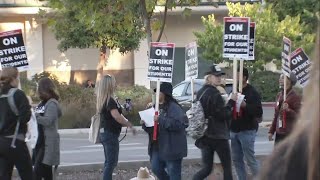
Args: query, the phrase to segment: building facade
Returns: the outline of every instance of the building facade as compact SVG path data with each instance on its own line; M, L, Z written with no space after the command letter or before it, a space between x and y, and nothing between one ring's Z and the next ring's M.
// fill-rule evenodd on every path
M47 24L43 24L37 21L37 14L40 8L45 9L43 1L35 0L0 0L0 32L18 29L22 29L29 62L31 68L26 72L30 79L34 74L46 71L56 74L61 82L83 84L87 79L95 80L96 76L96 70L99 58L99 48L77 49L70 49L66 52L62 53L57 48L58 43ZM192 15L183 19L182 14L183 8L178 7L168 11L168 15L164 32L160 41L163 42L172 42L176 44L173 84L177 83L184 79L184 48L186 44L196 40L193 32L204 30L201 20L201 16L206 16L213 13L218 21L222 21L224 16L227 16L228 12L226 6L222 5L216 8L211 5L203 4L204 5L191 7ZM147 41L142 39L139 50L122 55L116 50L110 50L108 59L104 69L106 73L115 75L118 83L125 86L137 84L149 87L150 83L147 77L148 63L148 59L147 55L148 47ZM199 76L202 76L201 72L211 63L200 58ZM163 6L157 6L155 10L156 16L165 10ZM153 32L153 39L157 38L159 32Z

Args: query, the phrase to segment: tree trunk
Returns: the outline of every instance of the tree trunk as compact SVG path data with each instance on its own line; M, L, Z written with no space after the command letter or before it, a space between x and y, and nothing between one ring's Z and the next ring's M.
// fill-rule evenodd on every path
M158 43L160 41L163 33L166 22L167 15L168 5L168 0L166 0L165 7L165 9L163 19L162 25L158 36L157 41Z
M147 36L146 38L147 38L148 47L150 47L150 44L152 40L152 33L151 29L150 16L149 18L148 13L146 7L146 1L144 0L140 0L140 6L142 14L142 15L144 22L146 32ZM149 54L148 52L148 56L149 58ZM149 48L148 49L149 51Z
M103 45L100 49L99 64L98 62L97 68L97 72L96 83L102 78L104 74L103 75L104 68L105 63L106 65L107 56L106 58L107 52L107 50L105 45Z

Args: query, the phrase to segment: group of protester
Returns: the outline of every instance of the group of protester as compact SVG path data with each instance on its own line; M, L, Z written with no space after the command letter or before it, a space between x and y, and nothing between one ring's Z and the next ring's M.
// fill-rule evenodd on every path
M39 97L41 100L40 104L36 107L36 118L38 125L38 139L31 159L29 150L25 142L25 137L28 127L28 122L31 116L31 108L29 100L23 91L18 89L19 81L19 73L17 68L10 67L2 69L0 80L0 165L0 180L11 180L11 178L14 166L16 167L22 180L30 180L34 179L39 180L43 178L47 180L53 179L53 167L57 168L60 162L60 139L58 131L58 120L62 113L58 103L59 97L54 84L49 78L43 78L39 81L38 92Z
M319 110L319 101L313 99L319 97L319 62L315 61L311 84L315 87L307 86L307 91L311 93L306 100L300 119L305 121L301 123L297 122L301 104L301 98L293 88L297 80L293 74L286 78L281 75L279 81L281 89L276 99L275 115L269 131L269 139L273 140L274 132L277 145L273 154L262 170L255 156L254 145L256 135L262 115L261 97L254 87L248 83L249 73L247 69L243 68L243 89L239 90L246 97L241 103L239 112L234 110L238 95L233 93L226 103L217 87L221 85L221 77L224 73L215 65L211 66L204 78L206 83L198 92L197 99L201 103L205 116L208 121L208 126L204 136L196 140L195 144L201 151L203 167L193 176L194 180L204 179L212 173L214 152L218 154L223 168L224 180L232 180L232 161L235 168L238 180L247 180L246 163L254 176L260 179L319 179ZM36 110L36 119L38 123L39 138L31 156L24 140L31 114L31 106L24 92L18 89L19 75L17 68L4 68L1 73L0 84L0 180L10 180L15 165L22 180L41 179L49 180L53 178L52 168L58 166L60 162L60 140L58 132L58 120L61 115L61 110L58 103L59 97L54 84L50 79L44 78L39 81L38 94L41 101ZM149 142L148 151L150 158L152 172L161 180L181 180L182 159L187 156L187 140L186 129L188 125L188 117L172 95L172 84L163 82L160 86L159 107L160 111L159 115L155 116L154 120L158 125L157 139L153 140L154 128L145 126L143 120L141 121L143 128L149 135ZM96 89L97 100L96 108L101 118L100 140L104 148L105 162L103 180L112 180L113 169L117 166L119 153L119 137L122 127L128 127L135 133L135 128L122 114L121 106L114 96L116 85L115 77L106 74L97 84ZM283 84L285 78L287 80L286 99L283 98ZM229 139L231 139L231 150L229 144Z

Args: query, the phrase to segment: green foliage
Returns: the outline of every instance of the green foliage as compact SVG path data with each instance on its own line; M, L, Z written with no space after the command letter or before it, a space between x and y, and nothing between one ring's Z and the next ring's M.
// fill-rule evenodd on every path
M108 0L102 0L98 1L90 0L49 0L48 6L54 9L53 13L49 14L43 11L39 13L42 17L47 18L50 26L55 34L57 39L61 41L58 46L61 51L65 51L69 48L85 48L94 46L99 47L105 45L111 49L119 48L120 52L124 52L131 51L138 48L139 46L140 39L144 37L145 33L143 27L143 20L140 18L141 12L136 10L139 8L139 2L135 1L117 0L118 1Z
M32 80L27 79L27 77L23 77L21 76L20 78L21 88L25 93L28 96L34 101L39 101L39 99L37 97L37 85L35 81L30 81Z
M139 125L140 119L139 113L138 112L145 109L147 104L150 102L151 102L151 91L146 88L143 86L137 86L136 84L136 86L124 88L118 88L116 94L119 99L120 103L123 104L125 103L125 99L130 98L132 103L132 107L133 107L132 111L128 112L127 113L124 109L123 112L124 116L130 120L133 124L138 125Z
M203 51L200 55L205 59L213 61L216 63L220 63L224 61L222 57L222 53L223 37L223 26L215 20L215 18L213 14L208 16L208 18L202 17L202 22L205 28L204 32L196 32L194 33L197 38L197 43Z
M282 21L278 21L278 17L271 5L264 7L260 4L248 4L242 5L239 3L235 4L231 3L226 3L229 10L229 16L236 17L250 17L252 22L256 22L255 47L255 61L247 62L249 66L254 67L255 70L262 70L265 63L277 59L276 63L280 66L281 60L280 62L281 57L282 37L285 36L291 39L292 43L292 50L302 46L308 55L313 50L315 39L315 33L309 33L307 28L304 23L300 24L300 16L293 17L287 16ZM206 29L202 32L195 32L199 46L204 50L202 56L206 59L214 61L214 63L219 63L225 61L222 57L223 28L223 24L216 21L213 15L211 15L206 18L202 17L203 24Z
M257 90L260 94L262 99L262 102L274 102L277 94L279 91L279 82L278 84L279 76L281 76L277 73L275 73L268 71L258 71L260 72L256 72L250 77L249 75L250 84L252 84Z
M44 72L38 73L33 76L32 79L33 82L38 83L41 78L47 78L51 79L56 86L60 84L60 83L58 79L56 75L55 77L55 75L45 71Z
M84 88L78 85L60 85L58 89L60 96L60 104L62 109L63 115L59 121L59 128L63 129L68 128L88 128L90 125L90 121L91 117L95 114L96 110L95 106L96 100L94 92L94 89L90 88Z
M86 48L95 46L100 48L104 45L111 49L119 48L120 52L124 53L139 48L140 40L146 36L146 26L145 21L150 21L151 19L155 19L159 21L153 21L153 30L159 30L163 22L159 22L167 17L154 16L154 10L157 5L163 5L170 9L174 8L179 5L189 4L194 6L199 4L200 0L182 0L178 1L166 0L98 0L49 0L47 6L54 10L49 12L40 9L39 14L40 19L48 22L56 37L56 39L60 41L58 46L59 50L64 51L70 48ZM190 13L190 9L186 9L183 14ZM218 5L214 2L211 3L215 6ZM144 15L145 10L147 15L145 17Z
M279 20L281 20L285 19L287 15L292 16L296 16L300 15L301 17L301 22L302 22L308 26L309 32L314 32L317 27L318 22L319 24L320 1L318 0L266 0L267 4L272 4L274 8L274 11L278 14L279 18Z

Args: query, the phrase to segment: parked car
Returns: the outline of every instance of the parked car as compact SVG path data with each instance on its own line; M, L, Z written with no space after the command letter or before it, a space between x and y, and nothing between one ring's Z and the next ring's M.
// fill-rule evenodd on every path
M187 80L183 81L173 87L173 96L183 108L186 111L190 109L191 105L191 82L190 80ZM223 79L222 88L223 86L226 91L226 93L229 94L232 92L232 87L233 83L232 79ZM194 82L194 90L195 96L197 93L201 88L204 85L205 81L204 79L195 79Z

